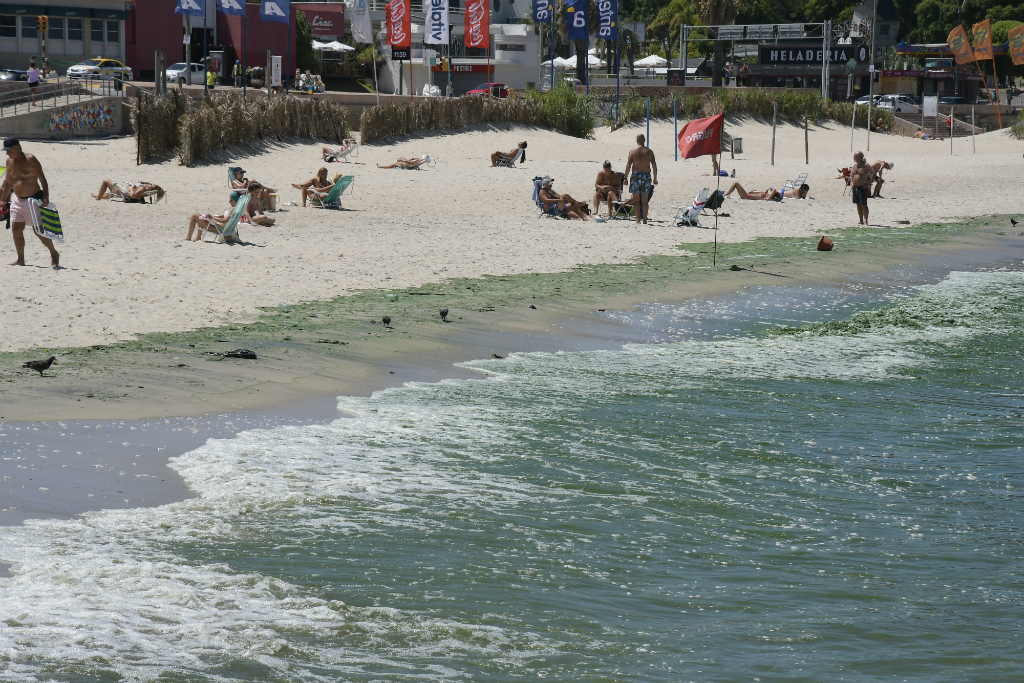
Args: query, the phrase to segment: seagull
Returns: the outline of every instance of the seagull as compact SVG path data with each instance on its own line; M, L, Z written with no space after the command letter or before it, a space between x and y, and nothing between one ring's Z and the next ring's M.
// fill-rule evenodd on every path
M43 376L43 372L51 367L56 361L54 356L51 356L44 360L38 360L25 362L22 366L24 368L29 368L39 372L41 377Z
M390 316L385 315L382 319L382 322L385 328L389 327L390 325L391 320Z
M1018 226L1018 221L1017 221L1012 218L1010 220L1011 225L1015 227L1017 224Z
M443 308L441 309L440 310L440 316L443 321L447 322L448 309L447 308Z

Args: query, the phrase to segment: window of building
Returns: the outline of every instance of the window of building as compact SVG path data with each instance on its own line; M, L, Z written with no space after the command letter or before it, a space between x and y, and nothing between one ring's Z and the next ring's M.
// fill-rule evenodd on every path
M67 39L71 41L83 41L83 19L69 18L67 21Z
M91 41L97 43L103 43L103 32L104 24L103 20L91 20L90 29L91 27Z
M21 38L34 39L38 38L38 30L36 24L37 16L21 16Z
M525 44L506 44L504 45L498 45L496 50L503 51L525 51Z
M0 37L13 38L17 38L17 18L14 16L0 16Z
M106 22L107 26L107 42L116 44L120 42L119 33L119 22L116 20L109 20Z
M52 40L64 40L64 29L65 19L62 17L49 17L49 28L47 37Z
M492 0L493 11L496 13L500 11L501 5L501 0Z

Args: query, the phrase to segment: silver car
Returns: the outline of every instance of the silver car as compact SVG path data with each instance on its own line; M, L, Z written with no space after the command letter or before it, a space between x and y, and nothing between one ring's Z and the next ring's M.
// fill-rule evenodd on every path
M874 105L880 109L887 109L895 113L910 112L914 112L919 111L916 102L912 96L901 94L895 95L883 95Z
M168 83L179 85L186 85L186 63L180 62L169 66L166 70L166 78ZM188 84L195 85L202 85L205 83L204 78L205 69L202 63L193 62L191 65L191 78Z

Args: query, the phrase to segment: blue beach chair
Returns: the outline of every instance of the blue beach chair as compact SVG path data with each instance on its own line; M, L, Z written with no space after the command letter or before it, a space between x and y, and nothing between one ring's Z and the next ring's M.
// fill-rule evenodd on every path
M534 188L532 198L538 208L541 212L540 217L546 216L555 218L560 217L565 217L566 210L559 211L557 205L552 205L546 208L540 200L539 195L541 188L541 182L544 178L539 176L533 179Z

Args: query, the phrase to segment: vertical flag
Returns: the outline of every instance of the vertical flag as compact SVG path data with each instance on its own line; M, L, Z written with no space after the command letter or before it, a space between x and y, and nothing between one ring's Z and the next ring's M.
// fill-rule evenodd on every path
M387 43L393 47L402 47L407 48L411 47L411 21L408 0L392 0L386 6L387 30Z
M990 60L994 59L991 37L991 21L987 19L973 25L972 30L974 37L974 44L973 48L975 60Z
M588 40L589 34L587 16L587 10L588 0L567 0L566 15L567 37L570 40Z
M1014 65L1024 65L1024 24L1011 29L1008 33L1008 51Z
M534 0L533 5L533 13L535 23L542 23L551 21L553 14L552 0Z
M260 12L260 18L265 21L270 21L290 24L290 0L262 0Z
M429 0L429 5L424 28L425 33L423 42L429 44L440 44L447 45L449 42L449 4L448 0Z
M206 13L206 0L178 0L175 9L175 13L179 14L195 16L205 17Z
M950 33L947 39L948 44L957 64L965 64L974 61L975 59L971 46L967 38L965 30L962 25L958 25Z
M369 11L368 0L352 0L350 7L352 8L352 36L355 41L361 43L373 43L372 26Z
M480 48L489 49L490 0L468 0L465 4L465 47L470 48Z
M235 15L244 16L246 12L245 4L245 0L217 0L217 9L222 13L226 15Z
M617 0L598 0L597 5L599 26L597 33L598 38L610 41L617 41L618 37L617 16L618 13Z

